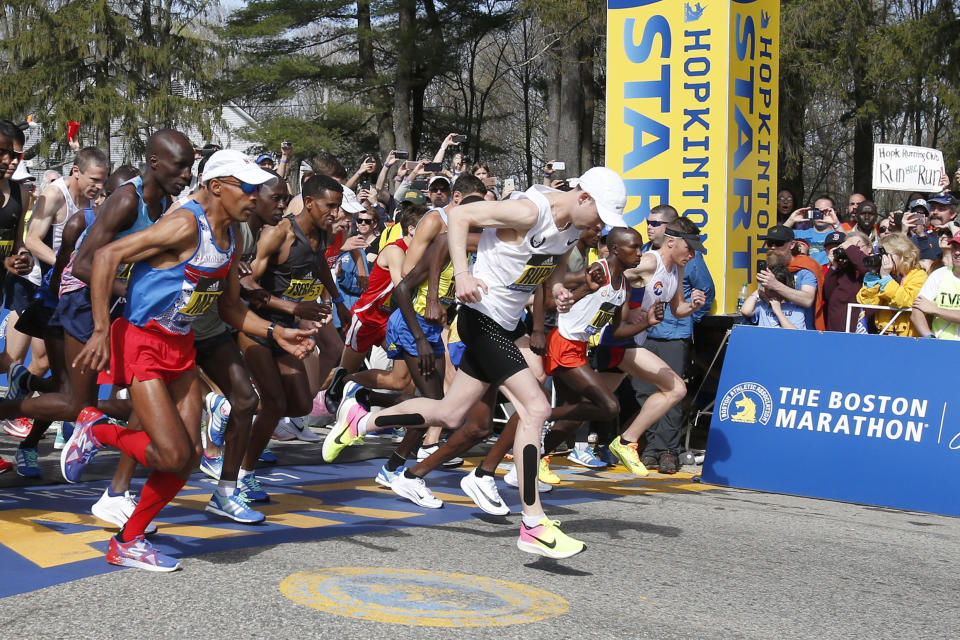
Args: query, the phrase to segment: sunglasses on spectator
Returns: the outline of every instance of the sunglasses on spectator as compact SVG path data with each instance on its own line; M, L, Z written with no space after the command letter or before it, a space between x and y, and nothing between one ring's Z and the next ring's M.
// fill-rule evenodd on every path
M357 225L372 225L374 220L370 219L366 219L358 218L356 222Z
M234 186L239 186L243 193L248 194L259 193L262 185L255 185L244 182L239 180L239 179L235 182L228 181L222 178L217 178L221 181Z
M765 243L767 247L778 248L784 246L788 241L774 240L766 240Z
M648 227L652 228L656 228L664 224L666 224L662 221L652 220L647 220Z
M429 191L432 192L444 192L449 191L449 187L447 186L432 186L434 187L430 187Z
M5 157L11 160L18 159L22 159L23 155L23 151L17 151L10 149L4 149L0 148L0 157Z

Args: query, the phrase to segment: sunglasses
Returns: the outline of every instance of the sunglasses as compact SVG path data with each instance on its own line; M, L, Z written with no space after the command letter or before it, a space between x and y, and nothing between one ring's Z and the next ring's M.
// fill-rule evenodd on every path
M5 157L11 160L18 159L22 159L23 155L23 151L17 151L10 149L4 149L0 148L0 157Z
M779 248L783 246L788 243L786 241L776 240L765 240L765 246L773 248Z
M656 228L664 224L666 224L662 221L651 220L647 220L648 227L652 228Z
M362 219L358 218L356 222L357 225L372 225L374 220L370 219Z
M443 186L438 186L434 187L430 187L429 191L432 192L447 192L449 191L449 187Z
M262 185L255 185L251 184L238 180L235 182L228 181L221 178L217 178L221 181L234 186L239 186L243 193L248 194L259 193L261 189Z

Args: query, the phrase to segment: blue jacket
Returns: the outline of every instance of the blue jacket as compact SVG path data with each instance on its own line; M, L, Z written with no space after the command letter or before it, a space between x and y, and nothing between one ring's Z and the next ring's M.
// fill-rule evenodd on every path
M684 270L683 291L685 300L689 301L692 289L701 289L706 295L706 302L700 309L690 316L678 319L673 314L669 304L666 306L664 320L648 331L647 336L651 338L662 339L684 339L692 337L694 323L708 313L715 296L715 286L701 253L697 252L694 257L686 266ZM649 242L644 247L644 251L652 249Z

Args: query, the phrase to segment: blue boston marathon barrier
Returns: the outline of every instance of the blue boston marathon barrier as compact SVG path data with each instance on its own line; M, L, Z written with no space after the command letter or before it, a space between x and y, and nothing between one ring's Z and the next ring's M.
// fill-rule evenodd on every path
M728 346L711 423L702 480L714 484L960 516L960 501L957 497L957 471L960 466L960 402L957 398L958 378L952 364L960 362L960 343L938 340L748 327L735 327Z

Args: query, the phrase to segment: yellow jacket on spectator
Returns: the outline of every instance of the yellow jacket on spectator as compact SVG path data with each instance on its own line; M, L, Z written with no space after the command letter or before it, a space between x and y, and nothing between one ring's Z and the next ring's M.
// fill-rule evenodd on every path
M864 281L864 285L857 295L857 301L863 304L887 306L905 309L887 331L887 333L908 337L918 336L910 320L910 312L913 302L927 278L927 272L917 267L906 274L900 283L888 276L881 278L875 275L871 278L869 273ZM888 310L877 310L873 318L874 324L879 332L885 327L895 313Z

